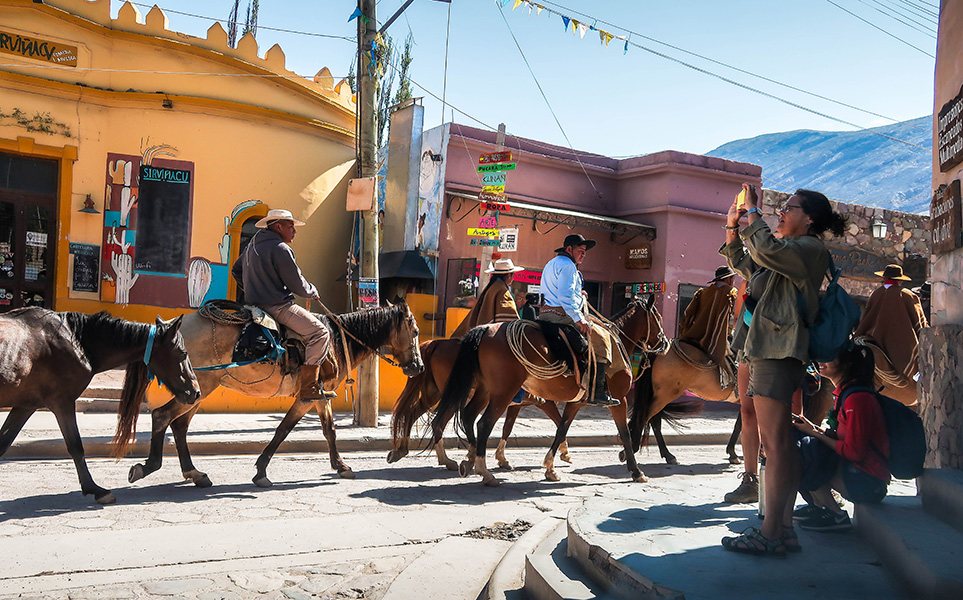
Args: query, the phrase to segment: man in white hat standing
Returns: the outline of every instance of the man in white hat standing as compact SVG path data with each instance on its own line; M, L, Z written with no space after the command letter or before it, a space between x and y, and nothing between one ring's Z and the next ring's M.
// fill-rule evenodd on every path
M595 352L595 390L588 390L589 374L583 374L582 387L587 390L586 399L587 404L602 406L613 406L621 403L608 394L606 376L609 370L628 369L627 362L623 356L620 341L608 331L591 323L587 315L588 302L583 292L583 278L578 268L589 250L596 245L596 241L585 239L580 233L566 236L562 247L556 249L557 256L548 262L543 270L540 288L543 299L543 305L537 319L576 328L592 345Z
M299 372L298 400L308 402L337 395L323 390L319 381L320 364L328 352L329 334L322 321L295 301L295 295L313 299L319 299L316 287L304 279L290 245L296 234L296 227L306 224L294 218L290 210L272 209L255 225L262 230L256 233L245 250L232 267L232 275L243 292L246 302L258 306L290 330L300 334L306 345L304 363Z

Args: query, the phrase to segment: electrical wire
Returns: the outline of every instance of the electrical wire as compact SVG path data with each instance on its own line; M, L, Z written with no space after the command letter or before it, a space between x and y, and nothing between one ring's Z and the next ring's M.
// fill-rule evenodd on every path
M866 114L898 123L900 120L868 110L809 91L744 69L680 47L625 28L621 26L566 7L553 2L544 1L544 3L554 6L571 14L576 14L622 31L630 36L627 40L633 47L638 45L630 41L632 37L644 39L688 55L776 85ZM545 9L551 13L561 16L561 14L549 9Z
M934 28L930 25L921 23L896 11L896 10L887 6L876 0L871 1L878 6L871 6L863 0L857 0L857 1L898 22L933 39L936 39ZM913 24L905 21L898 16L899 15L909 19Z
M548 108L564 138L574 153L574 148L556 114L542 87L520 45L501 7L497 7L500 15L503 19L520 54ZM587 172L578 154L576 152L574 155L584 175L585 175L598 198L604 202L603 197Z
M904 9L915 15L923 18L935 24L938 22L938 15L933 11L923 8L916 4L909 2L906 0L896 0L897 6L902 5Z
M885 34L931 58L935 59L936 56L906 41L892 33L878 26L858 15L841 6L832 0L826 0L826 1L859 20L867 24Z

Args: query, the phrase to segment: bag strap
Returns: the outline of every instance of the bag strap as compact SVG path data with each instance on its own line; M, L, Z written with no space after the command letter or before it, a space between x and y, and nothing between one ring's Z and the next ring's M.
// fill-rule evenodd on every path
M841 268L837 269L831 254L830 252L830 260L828 268L827 277L830 282L830 285L836 284L841 276Z
M843 391L839 398L838 403L841 410L843 402L851 393L860 392L864 392L872 394L876 399L882 414L882 403L880 400L880 391L868 386L850 386ZM869 445L872 449L882 460L888 467L889 457L883 454L871 440ZM888 436L888 428L885 421L885 414L883 414L884 426Z

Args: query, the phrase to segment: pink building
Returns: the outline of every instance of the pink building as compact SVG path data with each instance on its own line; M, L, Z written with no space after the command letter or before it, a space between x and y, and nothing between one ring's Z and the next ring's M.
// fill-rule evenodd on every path
M656 295L667 334L674 335L679 316L696 290L712 278L716 267L725 263L717 252L724 238L725 213L744 181L760 186L761 168L755 165L672 151L618 160L508 135L503 148L510 151L517 168L506 172L505 196L511 210L497 214L497 225L477 198L482 189L482 174L478 173L479 155L496 151L496 133L453 123L424 132L422 143L422 171L417 213L406 227L417 226L417 233L407 250L416 250L435 264L440 310L466 304L467 283L491 257L470 230L489 224L501 231L502 245L493 249L528 270L517 277L514 287L518 294L535 291L541 270L568 233L579 233L599 243L587 256L582 269L592 304L606 316L625 306L627 292L636 284L665 284Z

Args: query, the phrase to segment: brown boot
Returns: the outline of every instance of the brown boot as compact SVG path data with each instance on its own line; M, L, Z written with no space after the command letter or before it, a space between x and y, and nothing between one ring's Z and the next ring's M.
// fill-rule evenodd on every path
M297 399L301 402L313 402L323 399L336 397L336 393L323 390L319 381L320 365L302 365L299 371L299 387L297 391Z

